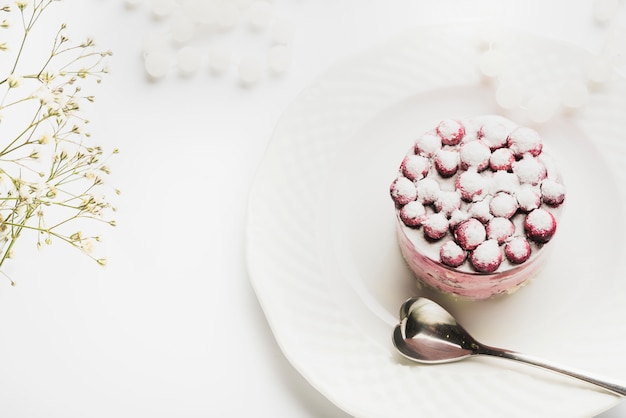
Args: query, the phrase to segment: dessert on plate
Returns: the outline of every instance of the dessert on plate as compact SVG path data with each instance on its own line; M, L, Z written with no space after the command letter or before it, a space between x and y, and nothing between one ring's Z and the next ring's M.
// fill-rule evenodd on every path
M521 126L502 116L487 115L472 118L443 120L431 130L420 135L401 161L397 175L390 186L390 194L395 206L398 240L402 254L411 270L420 281L445 293L476 300L514 291L538 273L546 254L546 248L556 232L566 194L561 176L552 158L545 152L540 134L532 128Z

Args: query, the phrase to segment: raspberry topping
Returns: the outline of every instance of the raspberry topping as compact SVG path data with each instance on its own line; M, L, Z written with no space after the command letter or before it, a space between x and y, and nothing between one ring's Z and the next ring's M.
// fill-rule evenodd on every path
M470 261L473 267L478 271L484 273L491 273L497 270L502 261L502 252L498 244L495 240L491 239L483 242L470 254Z
M457 242L459 246L465 250L473 250L485 240L487 234L484 225L479 221L473 218L471 218L458 225L454 232L455 241Z
M527 215L524 221L524 228L527 236L532 240L539 243L546 243L552 238L556 230L556 221L553 215L548 211L540 208L534 210Z
M491 198L476 202L469 206L468 210L470 215L483 223L487 223L493 216L490 210L490 204Z
M405 177L399 177L391 184L390 189L390 193L392 198L397 205L404 205L411 201L415 200L417 197L417 190L414 183L410 180Z
M457 172L459 160L459 154L455 151L440 149L435 154L434 159L434 163L435 167L439 174L443 177L449 177L453 175Z
M414 150L415 154L427 157L431 157L435 154L437 150L441 148L442 144L440 136L434 133L430 132L426 133L417 139L415 143Z
M516 236L506 243L504 248L504 252L506 257L511 263L516 264L520 264L526 261L530 257L531 253L531 248L529 243L524 237L520 236Z
M435 179L431 178L426 178L417 182L417 192L418 200L425 205L434 203L437 199L440 189L439 183Z
M516 196L518 203L520 209L525 212L529 212L537 208L541 205L541 195L536 188L530 185L526 184L520 187L516 192Z
M513 196L507 193L503 192L498 192L493 198L490 202L489 207L491 212L493 216L497 217L510 218L515 214L518 208L517 201Z
M547 170L543 163L536 158L532 157L525 157L520 160L513 163L512 168L513 172L517 175L521 183L528 183L534 185L539 184L547 175Z
M401 166L401 171L404 176L411 180L419 180L423 178L427 175L430 168L430 161L425 157L417 155L408 155L403 159Z
M486 169L489 165L489 160L491 156L491 149L480 140L475 141L467 142L462 147L460 151L460 158L461 168L465 170L471 167L475 168L477 172Z
M428 216L423 223L423 227L425 236L433 240L437 240L443 238L447 233L449 228L448 225L448 220L446 216L442 213L435 213Z
M487 179L482 175L472 170L470 171L465 171L458 176L454 186L460 193L462 199L469 202L474 201L481 200L487 192L489 184Z
M448 217L456 210L460 208L461 201L460 196L456 191L441 191L438 195L437 199L434 203L436 211L444 213Z
M443 263L451 267L457 267L464 263L467 256L467 253L457 244L451 240L443 244L440 250L440 258Z
M436 130L439 135L441 139L442 144L447 145L456 145L460 143L463 138L465 134L465 128L459 121L448 119L443 121L437 126Z
M399 215L404 224L411 227L416 227L421 225L424 221L426 217L426 211L424 206L420 202L416 201L409 202L400 209Z
M543 145L540 135L533 129L525 127L518 127L509 134L508 141L508 146L517 158L521 158L524 154L529 153L533 156L537 156L541 153Z
M565 196L565 189L563 185L551 179L547 179L542 182L541 187L541 193L543 198L543 202L549 205L554 207L558 206L564 202Z
M508 148L498 148L491 154L489 162L491 170L496 171L502 170L505 171L511 170L513 162L516 161L512 151Z
M554 215L565 200L565 189L556 171L545 164L549 161L543 154L543 145L539 133L529 128L517 127L514 123L498 116L487 116L471 120L446 119L418 138L400 165L397 178L393 181L389 189L401 223L412 229L421 229L427 241L438 247L440 262L451 267L460 267L464 264L481 273L490 273L499 269L504 258L508 265L525 263L534 251L552 238L556 230L556 220Z
M450 216L449 223L449 227L453 230L461 223L471 218L471 216L467 211L459 209L455 210L454 210Z
M491 185L490 190L491 194L496 194L499 192L506 192L512 194L516 192L520 187L520 183L517 175L506 171L496 171L491 178Z
M508 238L512 236L515 231L515 225L507 218L499 217L495 217L489 221L486 228L487 238L496 240L499 244L503 244Z
M508 137L510 130L508 127L501 123L493 123L483 124L480 129L478 133L478 138L482 140L491 150L495 150L503 147L507 145Z

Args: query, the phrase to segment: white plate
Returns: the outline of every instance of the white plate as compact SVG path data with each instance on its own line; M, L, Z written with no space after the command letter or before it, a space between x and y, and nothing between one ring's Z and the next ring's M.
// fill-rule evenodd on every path
M493 87L482 81L475 62L481 50L478 26L466 25L424 27L402 35L370 51L337 64L302 93L279 121L251 192L247 228L247 259L252 283L278 343L291 363L314 387L345 411L359 417L451 416L510 417L546 416L571 418L593 416L619 402L617 398L570 379L499 360L479 358L447 365L423 366L402 360L391 344L391 333L400 304L410 296L429 293L418 288L403 262L395 240L393 205L387 192L399 164L416 135L433 127L442 118L504 112L493 103ZM624 265L618 262L624 254L623 202L626 178L626 82L617 80L602 88L594 90L584 111L559 117L537 128L561 166L568 189L568 200L548 265L534 281L513 295L483 302L459 302L430 294L455 313L468 330L485 343L522 351L601 374L626 377L623 353L626 349ZM563 80L582 77L585 52L564 44L515 33L504 33L498 45L510 55L513 75L525 85L527 92L556 89ZM521 112L506 115L527 125Z

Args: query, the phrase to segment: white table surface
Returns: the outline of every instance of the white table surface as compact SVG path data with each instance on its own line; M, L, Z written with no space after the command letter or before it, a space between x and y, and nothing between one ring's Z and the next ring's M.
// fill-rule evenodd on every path
M244 258L244 225L247 197L254 174L280 115L304 87L339 59L364 50L416 25L490 17L530 32L571 42L595 52L600 50L606 29L592 21L592 0L465 1L461 0L274 0L275 14L287 17L297 25L292 66L284 76L266 78L248 90L239 86L234 68L218 78L203 71L190 79L173 74L158 82L147 82L142 66L141 39L148 30L164 26L150 17L146 5L130 10L119 0L66 0L50 9L49 23L65 21L76 38L91 34L102 48L114 50L110 75L96 91L97 102L84 110L91 121L91 134L107 146L120 148L122 152L111 164L114 170L111 181L124 192L116 201L118 227L104 232L108 266L102 269L77 252L58 244L37 253L33 243L23 242L6 270L18 283L14 288L0 280L0 416L7 418L264 416L271 417L343 417L347 416L308 384L286 360L274 340L249 281ZM268 36L241 31L223 34L235 53L265 53ZM625 403L599 416L609 418L626 416ZM619 19L625 23L626 5L622 0Z

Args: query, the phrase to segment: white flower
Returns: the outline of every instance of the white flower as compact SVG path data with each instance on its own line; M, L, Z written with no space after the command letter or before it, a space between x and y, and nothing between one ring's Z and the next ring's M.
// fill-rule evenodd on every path
M33 200L34 194L33 194L31 186L24 183L22 183L18 189L18 193L20 198L30 204Z
M22 78L16 76L12 74L8 76L7 81L10 89L11 88L17 88L21 84Z
M95 247L95 242L93 239L89 238L87 239L83 239L81 242L81 246L82 250L89 254L93 253L94 245Z

